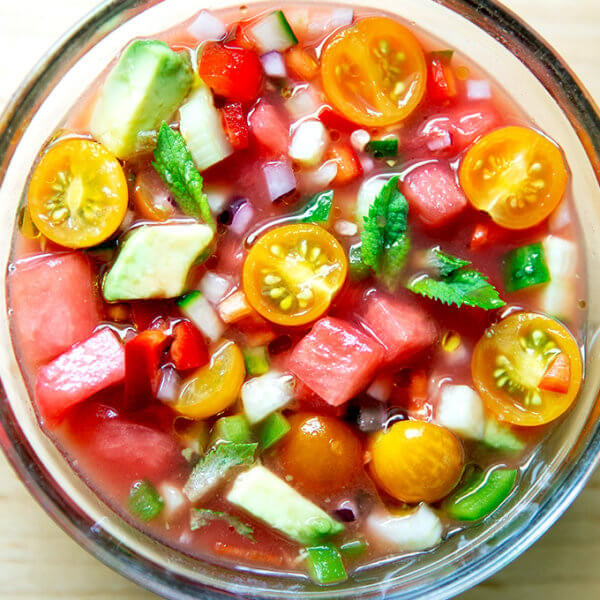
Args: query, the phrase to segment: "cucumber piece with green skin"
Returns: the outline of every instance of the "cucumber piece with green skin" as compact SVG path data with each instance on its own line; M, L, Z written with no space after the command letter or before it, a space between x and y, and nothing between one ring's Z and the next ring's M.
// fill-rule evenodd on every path
M212 429L210 445L213 446L219 443L225 442L242 443L248 443L252 442L252 433L248 422L244 415L238 414L221 418L216 421Z
M517 478L517 471L513 469L496 468L485 472L479 472L474 475L467 484L460 489L444 502L444 506L449 517L458 521L476 521L488 516L500 506L510 494Z
M386 139L369 141L365 146L365 151L372 155L375 158L392 158L398 156L398 138L388 138Z
M173 298L181 295L185 290L189 270L195 261L213 240L213 232L209 226L197 223L180 223L178 224L145 225L135 229L127 236L115 261L104 280L102 287L104 298L109 302L155 298Z
M259 436L259 443L263 450L265 450L271 447L281 440L291 429L289 422L281 413L276 412L268 416L262 423Z
M134 482L131 488L128 501L128 507L130 512L145 522L149 521L157 517L162 511L164 507L164 501L152 483L146 480Z
M365 553L368 547L368 543L363 539L356 539L345 543L340 546L339 550L342 555L351 558L355 558L360 556Z
M540 242L510 250L504 257L504 278L505 288L507 292L512 292L533 286L539 285L550 281L550 273L545 258L544 249Z
M308 546L319 544L324 540L343 531L345 526L333 519L325 512L263 466L257 465L237 476L226 498L231 503L295 541Z
M262 54L275 50L276 51L282 52L297 44L298 40L295 35L284 14L280 9L267 15L250 28L249 32Z
M269 368L269 358L268 351L266 346L258 346L260 347L248 348L242 350L247 373L249 377L259 376L268 372Z
M175 112L190 90L193 82L193 73L189 56L174 52L166 43L156 40L135 40L129 44L107 77L92 115L90 126L91 134L119 158L125 159L137 153L151 149L154 143L153 136L162 122L169 119Z
M187 294L177 301L177 304L183 314L205 335L213 342L218 341L225 330L225 326L216 311L200 291L194 290Z
M515 433L509 426L501 424L496 420L492 418L488 418L485 424L484 433L481 442L485 445L498 451L511 452L519 452L523 450L526 445L524 441L518 437Z
M327 585L341 582L347 580L347 575L340 552L336 547L331 544L324 544L322 545L310 547L306 549L307 555L306 564L309 575L314 582L323 585Z

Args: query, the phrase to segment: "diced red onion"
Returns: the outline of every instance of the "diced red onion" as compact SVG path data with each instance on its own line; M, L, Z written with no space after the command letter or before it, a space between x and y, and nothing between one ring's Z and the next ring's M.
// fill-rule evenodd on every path
M336 221L334 225L334 229L338 235L350 237L356 235L358 232L358 226L353 222L342 219Z
M201 292L211 304L216 305L223 299L232 287L231 281L225 277L214 272L208 271L201 280L199 286Z
M210 209L213 214L217 215L224 211L230 201L230 191L222 188L214 188L206 190L207 199Z
M430 151L435 151L444 149L451 146L452 140L449 132L445 131L439 135L427 142L427 146Z
M379 403L374 404L360 405L357 420L359 430L366 432L375 432L383 429L388 418L387 408L383 403Z
M296 189L296 181L294 173L291 166L288 162L280 161L266 163L262 168L270 200L274 202Z
M162 370L162 375L157 395L158 400L167 404L171 404L176 402L179 396L181 381L177 371L171 367L164 367Z
M202 10L193 22L188 28L188 32L200 41L218 41L226 37L227 31L223 23L214 15L208 11Z
M307 170L303 170L300 175L301 179L302 187L309 191L316 191L321 190L329 185L336 177L338 169L337 163L333 161L327 161L315 169Z
M285 63L281 54L276 51L271 51L261 56L260 58L265 74L270 77L277 78L285 78L287 74Z
M357 504L352 500L345 500L340 502L335 511L336 515L344 522L352 522L356 521L359 515L359 510Z
M364 173L368 173L372 171L375 167L375 163L373 159L369 156L368 155L364 155L360 157L360 162Z
M479 100L490 99L492 96L490 84L487 80L469 80L466 82L467 92L467 97L471 100Z
M241 236L246 233L254 217L254 207L247 201L239 206L233 217L229 230L235 234Z

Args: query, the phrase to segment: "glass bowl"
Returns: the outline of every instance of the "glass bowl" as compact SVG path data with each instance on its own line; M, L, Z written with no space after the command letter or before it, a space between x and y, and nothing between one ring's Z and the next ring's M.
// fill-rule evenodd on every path
M474 586L516 558L553 524L577 496L600 459L599 403L600 375L597 332L600 320L600 255L595 248L600 231L600 119L591 99L569 70L549 46L502 6L487 0L370 0L371 7L399 14L429 34L447 43L489 71L536 124L562 146L570 163L575 203L581 223L588 280L588 299L586 329L586 379L578 403L532 460L538 467L528 469L517 493L487 522L450 537L439 550L358 570L353 579L331 590L319 588L300 577L284 578L199 562L162 545L134 529L95 496L39 428L10 341L8 319L0 319L0 442L9 460L34 497L63 529L100 560L139 584L170 599L243 597L289 599L362 598L447 598ZM215 7L213 2L181 0L108 0L93 12L42 60L18 91L0 120L0 256L3 278L0 288L0 314L6 315L6 279L13 227L31 166L40 148L62 121L70 106L131 38L147 36L181 22L203 8ZM218 6L237 6L226 0Z

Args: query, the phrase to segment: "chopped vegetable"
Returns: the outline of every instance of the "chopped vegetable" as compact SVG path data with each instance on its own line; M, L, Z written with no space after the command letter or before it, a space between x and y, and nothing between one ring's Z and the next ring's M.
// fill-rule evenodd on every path
M243 522L237 517L228 514L224 512L201 508L192 508L190 514L190 530L195 531L204 527L215 521L223 521L238 534L255 541L253 528Z
M301 214L301 221L306 223L310 222L321 223L328 223L333 202L334 190L328 190L312 195L306 202Z
M227 443L229 442L242 444L245 443L251 443L253 436L248 421L244 415L240 414L230 416L222 417L216 421L212 429L210 441L210 446L215 446L220 443Z
M517 471L513 469L494 468L484 472L477 472L467 484L452 495L449 499L445 501L444 506L450 517L459 521L474 521L486 517L496 510L506 499L513 489L517 476Z
M248 376L253 377L263 375L269 371L269 356L267 346L258 346L244 349L242 351Z
M316 78L319 72L319 66L315 58L299 45L296 45L289 49L285 54L285 64L293 76L304 81L311 81Z
M201 367L208 363L209 359L209 352L203 337L196 327L190 321L182 321L173 326L173 341L170 348L170 357L176 369L184 371Z
M510 426L501 423L493 417L486 420L483 437L481 441L485 445L496 450L503 452L520 452L525 448L526 444L515 432Z
M436 422L464 438L478 440L483 437L485 428L485 419L483 403L477 392L465 385L446 384L442 386L436 412Z
M504 284L507 292L513 292L521 289L546 283L550 280L550 274L546 262L542 244L539 242L511 250L505 255Z
M333 161L337 166L337 173L333 182L336 185L345 185L355 180L363 174L363 169L359 159L351 145L341 142L333 142L329 147L325 155L325 161Z
M247 33L253 40L261 52L265 53L274 50L282 52L298 43L298 41L287 20L284 14L281 10L277 10L260 19L257 23L249 27Z
M291 376L272 370L263 375L250 379L244 383L241 389L241 395L244 411L251 424L257 423L263 420L269 415L275 411L287 406L293 397L294 387Z
M295 190L297 185L295 175L291 165L288 161L267 162L262 168L262 171L269 198L273 203L283 198Z
M291 427L288 420L279 412L275 412L268 416L262 423L259 435L259 443L262 449L266 450L275 445L290 431Z
M577 300L577 293L576 276L578 269L578 255L575 243L558 236L550 235L543 240L543 246L547 264L551 279L549 283L543 287L541 292L540 305L541 310L552 316L568 321L572 318L573 308Z
M161 514L164 507L164 501L152 483L146 480L136 482L132 485L129 496L128 506L131 513L145 522L152 520Z
M355 539L357 540L352 540L341 545L339 549L341 554L346 557L352 558L356 558L364 554L368 548L368 543L363 539Z
M220 317L223 322L227 324L233 323L249 316L253 313L253 309L248 303L246 296L242 290L239 290L229 295L220 302L217 308Z
M385 138L387 139L376 140L372 140L366 143L364 150L372 155L376 158L383 158L396 157L398 154L398 138Z
M458 93L455 76L450 63L452 58L453 52L452 50L431 52L428 59L428 79L427 83L428 95L433 102L440 103L444 103L455 98Z
M233 468L240 466L247 466L253 464L257 443L223 443L208 451L195 466L183 489L184 495L192 502L197 502L213 492L225 479Z
M359 281L368 277L371 272L370 266L364 263L362 256L362 247L361 243L356 243L349 248L348 259L350 276L355 280Z
M232 147L236 150L244 149L248 147L249 141L249 129L245 113L241 102L234 102L225 105L221 110L224 131Z
M293 133L288 151L290 157L304 167L313 167L321 162L325 153L329 140L329 136L327 131L323 124L318 120L314 119L308 119L301 122L296 128Z
M255 548L240 547L219 541L213 545L214 552L219 555L235 560L236 564L242 561L247 561L264 565L268 565L274 567L281 567L285 561L285 557L280 551L277 554Z
M218 341L226 328L215 310L209 303L205 296L199 291L193 291L182 297L177 303L182 313L201 331L212 341Z
M287 69L282 54L276 51L271 51L261 56L260 58L265 74L270 77L277 79L282 79L287 77Z
M308 571L311 578L315 582L323 585L327 585L337 583L344 581L348 578L339 550L331 544L324 544L316 546L306 548L307 555L306 562Z
M564 394L568 392L571 380L571 372L570 361L567 355L563 351L554 357L549 364L538 386L542 390L555 392Z

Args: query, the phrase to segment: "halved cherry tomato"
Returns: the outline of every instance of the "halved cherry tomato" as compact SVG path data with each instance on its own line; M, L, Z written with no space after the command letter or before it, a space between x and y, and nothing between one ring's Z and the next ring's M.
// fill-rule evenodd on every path
M28 191L28 205L32 220L42 234L55 243L72 248L80 248L94 246L110 237L118 228L126 214L128 198L127 182L122 168L117 158L100 144L85 139L69 138L54 144L41 159L33 174Z
M568 173L560 149L550 140L533 130L525 127L509 126L494 131L486 135L473 145L464 157L459 170L460 182L466 195L473 206L488 213L496 223L509 229L523 229L531 227L545 220L557 206L563 197L568 179Z
M135 181L134 202L135 207L143 218L155 221L164 221L174 214L174 205L169 201L170 194L168 189L154 168L148 167L137 173Z
M394 20L383 17L373 17L360 20L353 26L336 35L324 50L321 62L321 72L325 93L334 106L348 118L357 123L369 126L386 126L405 119L418 106L426 90L427 66L423 51L414 35L406 28Z
M238 346L234 342L226 341L218 347L212 355L209 364L199 369L188 379L184 383L178 401L171 407L177 412L192 419L203 419L215 415L229 407L238 397L245 374L245 368L243 356Z
M568 330L556 320L540 314L521 312L509 316L489 328L475 346L471 362L473 380L487 407L502 420L520 426L536 426L545 424L559 417L570 407L580 388L582 376L582 360L577 343ZM549 366L563 354L568 359L570 368L569 380L565 392L543 389L541 384Z
M362 449L360 440L348 426L336 418L312 413L296 413L289 418L291 429L283 439L278 450L278 457L287 475L293 478L292 484L312 492L335 492L350 484L353 478L362 468Z
M311 224L295 224L279 227L268 232L259 239L250 250L243 267L243 288L249 303L261 316L277 324L290 326L306 324L316 319L325 312L345 281L347 270L347 259L343 248L333 236L320 226Z
M371 438L369 448L371 456L370 471L376 483L389 494L397 499L408 503L435 502L446 496L460 481L464 466L464 452L460 440L447 429L431 423L422 421L404 421L395 423L388 431L375 433Z

